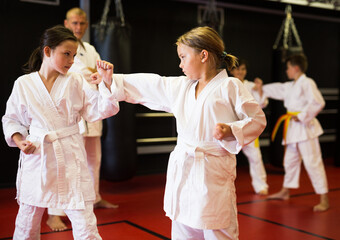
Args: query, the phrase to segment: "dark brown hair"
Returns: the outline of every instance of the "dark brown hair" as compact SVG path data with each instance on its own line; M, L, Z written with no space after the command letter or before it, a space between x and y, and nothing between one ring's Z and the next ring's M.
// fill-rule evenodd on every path
M305 73L306 72L308 67L308 63L307 59L305 55L301 53L302 54L295 54L288 57L287 58L285 61L286 65L288 62L293 66L298 66L303 73Z
M225 66L229 70L237 66L237 58L234 56L225 52L225 47L223 41L217 32L213 28L205 26L206 27L198 27L191 30L181 36L177 40L176 45L183 44L195 49L199 52L203 50L207 50L213 57L217 69L221 68L221 66Z
M45 31L41 37L39 47L36 48L32 53L27 63L23 66L23 70L25 73L29 73L37 71L40 69L43 59L44 55L43 51L46 46L51 47L49 48L54 49L64 41L69 40L77 42L77 38L74 35L72 31L61 25L57 25L46 30Z

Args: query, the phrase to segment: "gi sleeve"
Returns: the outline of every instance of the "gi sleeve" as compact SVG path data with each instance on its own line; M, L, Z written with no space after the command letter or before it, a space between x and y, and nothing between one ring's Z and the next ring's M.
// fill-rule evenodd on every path
M263 95L266 97L278 100L284 100L286 84L288 83L280 83L276 82L276 83L265 84L263 87Z
M325 102L316 84L312 79L308 79L307 81L304 81L303 86L305 97L307 101L307 103L302 110L297 116L299 120L305 124L307 124L318 115L319 112L324 108L325 104Z
M29 122L27 115L27 104L26 100L25 95L22 91L22 86L16 81L13 88L12 92L7 102L5 115L2 118L2 122L5 139L7 143L10 147L18 147L13 140L12 137L13 134L18 132L25 138L28 136Z
M128 74L124 75L120 74L113 74L113 82L111 88L111 90L115 98L119 101L124 101L136 104L136 103L141 104L153 110L157 110L169 112L172 112L172 102L173 96L176 92L178 93L180 85L179 82L179 77L162 77L156 74L137 73L139 74Z
M250 143L256 139L263 131L266 125L266 119L265 115L260 106L246 88L238 81L230 81L227 87L228 89L228 96L229 100L228 102L234 106L234 121L224 123L229 125L233 134L233 137L226 138L220 141L220 145L228 151L233 154L238 154L242 147Z
M112 94L103 81L98 85L98 90L93 89L90 85L82 76L78 75L81 79L81 84L84 95L83 100L83 109L81 114L84 119L89 122L93 122L107 118L112 116L118 113L119 109L119 105L117 101Z

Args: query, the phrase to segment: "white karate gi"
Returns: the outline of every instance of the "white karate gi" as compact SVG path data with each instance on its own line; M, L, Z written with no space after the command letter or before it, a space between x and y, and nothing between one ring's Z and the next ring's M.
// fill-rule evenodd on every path
M101 120L94 122L87 122L82 118L79 123L80 133L82 133L84 137L84 141L87 158L88 165L94 184L96 198L94 202L95 204L101 200L101 196L99 192L100 175L101 157L102 157L101 150L102 122ZM78 44L77 54L74 59L74 63L68 72L75 72L81 74L88 81L90 86L97 91L97 85L90 83L92 71L87 68L89 67L96 70L96 61L100 60L100 56L93 46L86 42L82 42L84 45ZM65 216L64 210L60 209L48 208L48 215Z
M244 86L238 79L229 77L224 69L211 80L195 100L195 89L197 81L190 80L185 77L164 77L154 74L139 74L123 75L115 74L111 89L113 94L118 101L126 101L132 103L139 103L155 110L161 110L173 113L176 119L178 136L177 144L169 159L167 175L167 180L164 199L164 210L171 219L192 228L203 229L225 229L233 239L238 239L238 229L236 199L234 181L236 177L236 160L235 156L245 144L252 142L264 130L266 123L265 116L261 108ZM235 137L232 137L219 141L213 137L214 130L217 123L225 123L230 126Z
M263 162L261 153L260 146L253 141L249 144L243 147L242 151L248 159L249 165L249 169L252 180L252 185L255 192L258 193L262 190L268 190L268 185L266 181L267 177ZM268 99L263 96L261 97L257 91L253 90L255 84L247 80L244 80L243 83L245 86L262 108L266 107L268 104Z
M189 227L176 221L172 221L172 233L171 231L172 240L226 240L235 239L226 231L229 229L197 229Z
M42 208L75 209L84 211L86 202L93 202L95 198L92 180L88 168L82 136L79 132L78 123L81 117L89 121L96 121L116 114L119 109L118 104L103 83L99 84L99 91L93 90L79 74L71 73L64 75L59 75L49 94L37 71L33 73L21 76L15 81L12 93L8 100L5 114L2 119L5 138L9 146L17 147L11 137L16 132L20 133L28 140L34 143L37 148L34 154L25 154L21 152L17 177L17 199L19 203Z
M297 116L299 121L291 120L288 127L286 138L286 142L282 143L287 145L284 158L284 163L285 173L283 186L286 188L299 188L299 181L301 162L301 158L312 182L315 192L319 194L323 194L328 192L327 180L320 149L318 137L324 132L319 122L316 118L317 114L322 110L325 104L324 100L314 81L303 74L298 80L281 83L274 83L263 85L263 92L267 97L284 101L284 105L288 112L299 112Z

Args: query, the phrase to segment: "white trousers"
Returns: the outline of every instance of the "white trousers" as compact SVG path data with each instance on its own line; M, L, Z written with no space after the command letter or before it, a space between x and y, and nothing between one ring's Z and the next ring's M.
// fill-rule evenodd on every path
M286 145L284 160L284 167L285 171L283 187L288 188L299 188L299 180L301 168L301 157L304 164L304 166L312 183L314 190L317 194L324 194L328 192L328 187L326 174L321 153L320 146L318 138L314 138L306 141Z
M100 136L96 136L94 137L84 137L84 143L87 155L87 159L88 165L94 184L95 191L96 195L96 199L94 203L98 202L102 199L100 193L99 194L100 174L101 160L102 156L101 147L101 138Z
M180 223L176 221L172 221L171 239L174 240L237 240L239 236L233 236L227 232L227 229L196 229Z
M40 240L40 233L41 221L45 208L38 207L25 204L21 203L19 206L19 210L16 219L15 226L15 230L13 240ZM90 203L86 203L85 210L65 210L65 212L72 224L73 236L75 240L101 240L97 227L97 221L93 211L93 206L92 202Z
M99 202L102 198L99 192L100 174L101 160L102 155L101 152L101 139L100 135L95 137L84 137L84 142L85 148L87 155L87 159L88 165L94 184L94 186L96 197L95 203ZM61 216L65 216L64 210L60 209L50 208L48 208L48 214L51 215Z
M252 179L252 184L253 188L256 193L260 192L262 190L268 190L267 177L263 162L262 157L261 151L259 146L255 146L255 141L254 141L249 144L243 147L242 151L248 159L249 165L250 174Z

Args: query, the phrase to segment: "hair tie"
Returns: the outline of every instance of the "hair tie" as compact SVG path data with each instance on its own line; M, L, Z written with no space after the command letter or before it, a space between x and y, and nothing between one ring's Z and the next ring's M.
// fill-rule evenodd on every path
M227 55L227 52L223 51L223 54L222 52L221 56L223 60Z

